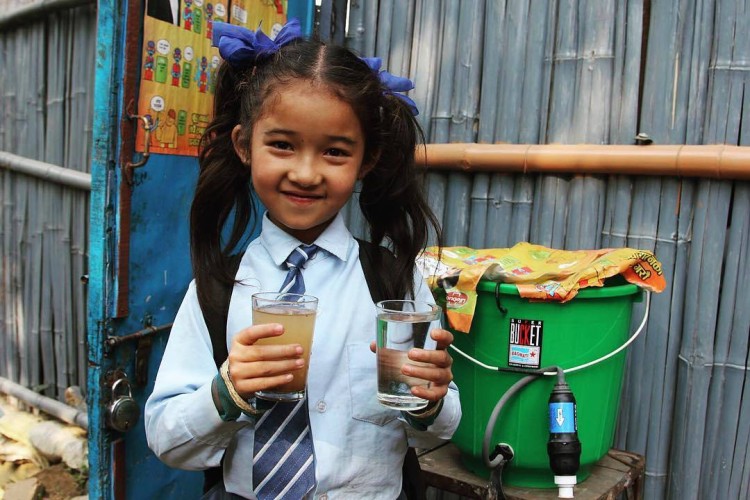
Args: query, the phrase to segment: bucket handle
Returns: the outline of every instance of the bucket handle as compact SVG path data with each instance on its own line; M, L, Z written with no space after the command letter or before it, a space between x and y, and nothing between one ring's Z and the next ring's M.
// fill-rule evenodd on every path
M508 309L501 304L500 297L501 296L500 289L502 282L497 282L496 286L495 287L495 299L497 308L503 315L507 315Z
M626 342L616 349L605 355L597 359L571 368L563 369L563 373L570 373L590 367L614 356L630 345L640 334L644 328L648 318L650 307L650 301L651 293L646 290L646 301L643 319L637 329ZM451 343L450 348L473 363L483 368L494 371L505 371L520 372L523 370L515 369L511 369L503 367L498 367L485 364L459 349ZM541 374L548 376L557 375L557 372L552 372L546 371ZM500 306L498 298L498 308Z

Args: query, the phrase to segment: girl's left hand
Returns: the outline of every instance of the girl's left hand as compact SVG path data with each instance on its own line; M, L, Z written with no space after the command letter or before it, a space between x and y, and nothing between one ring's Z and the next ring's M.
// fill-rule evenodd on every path
M429 387L416 386L411 389L413 395L434 402L440 401L447 393L449 383L453 380L452 369L452 359L446 350L453 341L453 336L449 331L437 328L431 331L431 339L438 341L436 350L412 349L407 353L410 360L431 365L432 366L419 366L412 364L405 364L401 370L403 374L423 379L430 382ZM376 345L373 341L370 346L372 351L376 353Z

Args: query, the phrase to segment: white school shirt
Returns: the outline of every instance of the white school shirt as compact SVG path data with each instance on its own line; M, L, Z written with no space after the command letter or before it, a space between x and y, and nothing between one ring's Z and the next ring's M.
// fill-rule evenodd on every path
M319 300L307 387L310 424L314 443L316 480L315 498L341 499L360 498L397 499L401 490L401 471L407 444L406 433L409 426L400 416L400 412L383 407L377 402L376 361L368 345L376 338L376 313L359 259L359 248L339 214L314 243L321 248L304 268L303 275L307 293L317 296ZM254 419L243 415L235 422L222 421L213 403L210 388L217 371L212 354L211 343L197 298L195 284L191 283L175 319L152 393L145 406L145 427L149 446L162 461L175 468L197 470L218 466L224 456L223 474L226 491L254 499L252 488L252 468ZM285 259L300 242L274 225L266 216L263 220L261 236L248 245L236 277L243 282L234 287L230 304L227 327L227 347L235 333L252 324L251 294L258 291L278 290L286 276ZM458 425L461 415L458 389L451 384L442 409L434 423L424 432L409 430L410 436L449 439ZM415 271L415 298L434 303L432 295L420 276Z

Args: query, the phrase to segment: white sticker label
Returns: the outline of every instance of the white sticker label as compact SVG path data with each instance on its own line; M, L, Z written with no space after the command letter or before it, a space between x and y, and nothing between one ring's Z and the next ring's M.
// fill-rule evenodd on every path
M542 352L543 320L535 320L510 318L508 366L527 368L539 368Z

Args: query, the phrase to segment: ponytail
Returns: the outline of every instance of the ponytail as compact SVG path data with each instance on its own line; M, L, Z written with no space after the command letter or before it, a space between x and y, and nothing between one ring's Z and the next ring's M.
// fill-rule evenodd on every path
M427 203L421 177L417 172L414 155L417 143L424 143L424 136L409 107L400 98L387 94L382 97L380 136L378 140L378 157L374 168L364 177L360 197L360 207L370 227L370 238L373 243L389 242L396 257L393 288L387 292L394 297L414 296L414 273L415 259L425 247L432 229L439 245L443 239L440 224Z
M228 269L228 257L239 245L248 225L257 219L252 199L250 167L245 165L236 154L232 140L232 132L235 126L240 123L241 93L238 88L243 75L237 73L227 64L222 64L217 73L217 81L214 105L214 118L201 139L199 160L200 168L195 194L191 205L190 220L191 259L200 302L214 308L214 298L207 294L205 285L211 277L224 284L232 284L235 278ZM222 241L223 228L231 214L234 218L227 242Z

